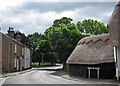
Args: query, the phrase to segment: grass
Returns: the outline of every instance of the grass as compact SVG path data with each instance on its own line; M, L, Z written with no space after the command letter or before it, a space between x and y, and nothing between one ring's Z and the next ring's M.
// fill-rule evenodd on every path
M37 62L33 63L32 64L33 69L34 68L38 68L39 67L39 63L35 63Z
M41 64L39 67L39 63L35 63L37 62L33 63L32 64L33 69L34 68L47 67L52 66L56 66L54 65L49 64L51 63L47 63Z

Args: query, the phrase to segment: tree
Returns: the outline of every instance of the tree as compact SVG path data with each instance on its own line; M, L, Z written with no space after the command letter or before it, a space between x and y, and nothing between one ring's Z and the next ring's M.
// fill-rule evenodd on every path
M53 25L46 30L45 33L45 34L48 38L51 43L51 46L52 44L54 50L57 54L58 58L59 58L60 62L63 62L63 68L67 67L66 66L66 61L71 53L75 47L78 41L86 35L81 34L80 30L76 28L75 24L72 23L72 19L71 18L63 17L63 18L55 20L53 23Z
M81 22L77 22L77 25L76 25L79 30L83 33L87 34L88 35L95 35L104 33L108 33L108 29L107 26L106 26L102 23L96 20L90 19L86 20L85 18L85 20Z
M63 24L67 25L70 24L71 24L72 19L71 18L63 17L60 19L58 19L53 22L53 26L58 27L59 27Z
M53 56L54 52L53 53L52 47L49 41L47 40L41 40L38 46L36 47L35 51L38 56L41 56L41 58L39 58L39 66L41 61L42 62L43 59L44 61L45 62L51 62L51 66L52 64L53 66L56 61L56 58ZM44 54L44 59L43 57Z
M56 59L54 55L54 52L52 48L51 44L48 40L46 36L44 34L40 34L36 32L30 35L28 35L28 37L31 41L32 45L32 62L39 62L39 67L40 65L40 63L42 62L42 58L45 62L51 62L51 65L54 65L56 61ZM44 57L44 58L41 57L45 56Z
M31 46L29 38L26 36L24 35L26 34L19 32L21 31L16 31L14 34L16 40L18 36L20 40L19 41L28 47L31 48Z
M32 49L32 62L36 62L40 59L38 59L39 57L36 53L35 48L36 50L36 48L39 44L42 39L45 39L45 36L42 34L37 33L39 32L34 32L36 33L30 34L28 36L29 40L30 38L31 43L32 47L31 45Z
M35 62L39 62L39 65L42 61L42 57L44 54L44 58L43 58L45 62L51 62L51 66L52 65L57 61L58 63L58 61L63 63L63 69L66 68L66 61L76 46L79 40L88 35L93 35L105 33L108 33L108 29L103 23L99 22L96 20L89 19L87 20L85 19L84 21L80 22L79 22L75 25L76 24L72 23L72 19L71 18L63 17L60 19L55 19L57 20L53 21L53 25L48 28L44 33L44 34L35 33L30 35L28 35L28 37L31 41L32 45L32 50L33 52L32 57L32 61Z

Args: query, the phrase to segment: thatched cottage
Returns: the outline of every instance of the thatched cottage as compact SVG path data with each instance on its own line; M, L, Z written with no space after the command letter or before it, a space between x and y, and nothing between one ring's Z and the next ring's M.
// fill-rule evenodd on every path
M108 24L110 36L110 42L111 44L114 48L114 54L116 69L116 76L117 80L120 80L120 0L117 5L116 5L112 14L109 20Z
M77 76L93 78L93 77L104 78L114 78L115 76L115 67L114 54L113 47L110 45L109 34L103 34L101 35L97 35L86 37L80 40L77 45L73 52L72 53L69 57L66 63L68 64L68 68L70 76L71 75L75 75Z

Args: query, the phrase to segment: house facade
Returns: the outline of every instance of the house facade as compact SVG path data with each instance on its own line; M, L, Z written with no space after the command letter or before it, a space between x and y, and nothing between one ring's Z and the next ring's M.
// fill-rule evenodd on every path
M19 38L14 39L16 38L14 36L14 32L13 28L9 28L8 33L7 35L6 35L2 33L0 33L1 39L2 45L1 43L2 49L1 47L2 56L1 54L2 60L2 70L6 72L10 72L19 71L23 70L27 68L30 68L30 66L25 67L24 64L26 64L25 62L29 63L30 64L31 64L30 61L31 60L24 61L26 57L25 56L26 53L29 53L27 52L26 51L25 53L24 48L26 48L26 45L25 45L21 43ZM30 59L30 55L29 58Z
M24 55L23 53L24 57L24 65L23 65L25 69L32 67L31 66L30 51L30 49L26 47L22 48L24 49Z

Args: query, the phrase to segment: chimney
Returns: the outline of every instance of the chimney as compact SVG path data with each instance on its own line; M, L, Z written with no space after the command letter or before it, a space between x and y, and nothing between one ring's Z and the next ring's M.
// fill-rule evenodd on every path
M14 38L14 28L10 27L9 26L8 35L9 36L12 38Z

